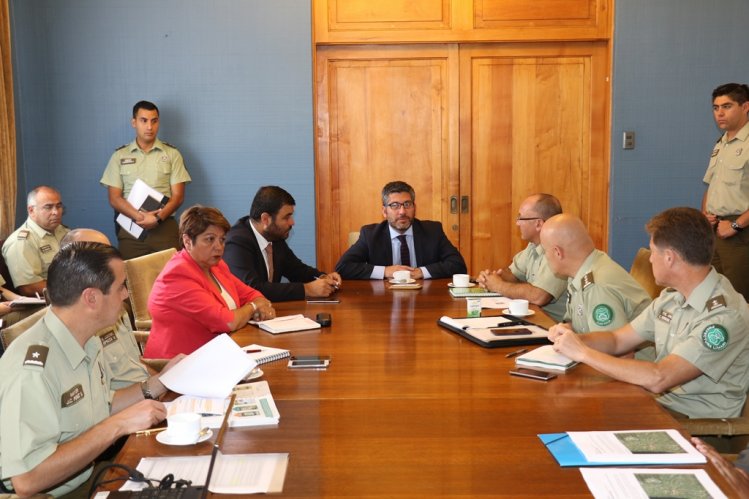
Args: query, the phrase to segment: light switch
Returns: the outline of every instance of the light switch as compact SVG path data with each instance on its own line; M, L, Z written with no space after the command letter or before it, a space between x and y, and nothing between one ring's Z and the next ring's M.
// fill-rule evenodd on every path
M623 149L635 149L635 131L624 131L623 134L623 146L622 144Z

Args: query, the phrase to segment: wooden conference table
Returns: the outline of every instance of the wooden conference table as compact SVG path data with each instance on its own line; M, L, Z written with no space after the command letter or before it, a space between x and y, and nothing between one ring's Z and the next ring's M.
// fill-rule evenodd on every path
M389 291L384 281L347 281L339 293L340 304L307 304L301 301L274 304L279 315L302 313L313 319L318 312L330 312L333 326L318 331L273 336L250 325L231 335L240 345L257 344L289 349L293 355L329 355L333 360L326 371L288 370L285 360L262 365L281 416L278 427L229 429L222 450L226 453L288 452L290 456L282 497L413 497L457 496L591 497L578 468L561 468L538 440L537 434L568 431L679 428L678 423L641 388L612 380L583 365L547 383L508 375L515 362L504 355L517 348L485 349L435 324L440 316L465 317L465 300L451 299L446 280L424 281L423 289L415 291ZM211 453L211 440L186 449L162 445L152 436L130 437L116 461L135 466L140 457ZM537 311L534 322L547 326L553 322ZM725 481L710 467L711 477L726 491ZM484 315L497 315L499 310L484 311Z

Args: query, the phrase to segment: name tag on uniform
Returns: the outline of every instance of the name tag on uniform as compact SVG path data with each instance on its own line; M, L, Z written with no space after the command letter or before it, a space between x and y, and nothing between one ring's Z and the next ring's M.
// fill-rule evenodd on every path
M112 330L111 330L99 336L102 343L103 347L106 347L111 344L117 341L117 337L116 333Z
M136 162L136 158L132 157L134 158L121 158L120 160L120 164L122 165L126 165L135 164Z
M51 245L47 244L48 245L41 246L39 249L41 253L46 253L52 251L52 249Z
M658 319L666 323L670 323L672 319L672 314L665 311L661 311L658 316Z
M78 384L61 395L61 407L64 408L69 407L77 403L85 397L83 389L82 384Z

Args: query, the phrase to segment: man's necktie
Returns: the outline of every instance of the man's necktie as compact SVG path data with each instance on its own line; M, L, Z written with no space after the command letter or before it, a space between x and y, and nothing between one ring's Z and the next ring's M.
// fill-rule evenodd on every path
M265 249L266 254L267 258L268 270L268 281L273 282L274 273L273 268L273 256L272 243L268 243Z
M400 255L401 265L411 266L411 261L410 252L407 243L406 239L406 235L401 235L397 236L400 242Z

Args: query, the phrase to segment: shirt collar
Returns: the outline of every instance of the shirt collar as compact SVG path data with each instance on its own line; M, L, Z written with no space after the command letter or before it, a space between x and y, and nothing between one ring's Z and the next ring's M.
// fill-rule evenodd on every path
M582 279L590 270L594 264L603 254L600 250L594 249L591 253L585 260L575 275L570 282L571 286L575 289L578 289L578 286L583 286L579 283L581 283Z
M715 289L719 282L720 276L714 268L712 268L703 281L690 293L689 298L685 300L684 296L679 293L679 302L683 305L681 306L687 305L696 310L703 310L709 299L713 297Z
M39 225L33 220L29 217L26 222L26 226L40 238L42 238L46 235L55 235L55 231L51 232L43 228ZM59 224L58 228L62 226Z
M153 146L151 150L149 150L147 154L154 150L158 150L165 151L164 147L163 142L156 138ZM130 152L143 151L137 144L137 140L133 140L130 144L128 148Z
M412 225L403 233L401 233L388 224L391 240L396 238L401 235L405 235L413 237L413 225Z
M43 318L46 326L52 335L60 346L72 369L76 368L87 359L91 362L98 354L101 343L93 336L87 341L83 348L79 345L74 336L67 327L53 311L49 308Z
M251 218L248 218L247 221L255 236L259 246L262 251L264 251L269 243L266 238L259 233L255 227Z

